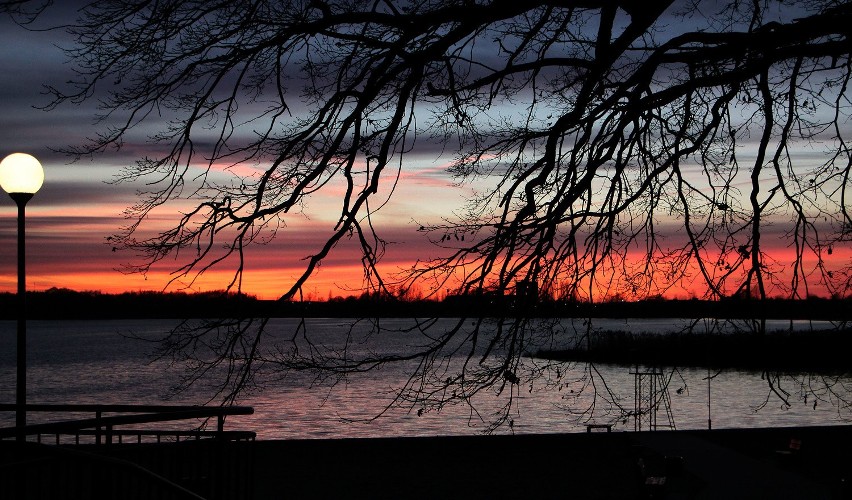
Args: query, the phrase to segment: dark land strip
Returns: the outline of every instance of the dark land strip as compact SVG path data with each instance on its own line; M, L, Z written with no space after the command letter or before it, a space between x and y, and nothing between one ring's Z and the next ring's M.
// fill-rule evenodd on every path
M849 356L852 351L852 329L825 331L777 332L762 335L751 333L709 334L676 333L670 334L633 334L621 332L608 332L596 334L590 344L571 349L551 350L542 350L535 353L535 357L563 361L575 361L624 365L635 365L681 367L704 367L722 369L736 369L750 371L776 371L833 374L852 374L852 363Z
M522 435L264 441L221 443L209 440L144 445L131 444L85 447L82 455L51 445L0 443L0 493L3 498L14 498L14 487L26 482L27 498L142 498L144 483L134 476L120 481L117 471L104 471L107 459L137 464L207 498L286 499L368 498L373 499L470 499L567 498L592 499L691 498L801 498L818 499L849 498L852 475L848 457L852 444L852 426L778 428Z
M448 317L605 318L645 318L792 319L846 321L852 320L852 299L834 299L812 298L799 300L769 299L764 301L735 298L716 301L659 299L597 303L523 300L510 295L486 295L450 296L442 300L400 300L392 297L369 295L343 298L335 297L322 301L289 301L263 300L247 295L218 292L192 294L186 293L129 292L118 294L107 294L96 292L81 292L65 289L52 289L39 292L27 292L27 316L32 319L159 319L281 317L338 317L342 318L385 317ZM0 319L17 319L18 299L14 293L0 293Z

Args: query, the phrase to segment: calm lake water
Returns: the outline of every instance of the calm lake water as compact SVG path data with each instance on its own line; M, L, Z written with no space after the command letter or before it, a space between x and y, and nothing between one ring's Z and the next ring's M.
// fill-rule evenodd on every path
M180 368L150 358L151 345L128 336L152 337L169 330L176 322L166 320L125 320L117 321L33 321L28 324L28 403L66 403L203 404L210 395L203 386L169 399L168 390L180 376ZM261 391L247 395L238 403L255 407L255 415L231 418L227 428L254 430L261 439L449 435L479 434L487 427L490 412L505 402L506 395L482 394L476 401L477 414L461 404L418 416L416 409L395 408L372 420L413 369L410 364L387 367L355 377L332 388L314 385L308 376L293 376L269 384ZM786 374L768 381L758 373L731 371L715 373L708 386L708 370L689 368L663 368L676 429L707 429L709 412L713 428L844 424L852 418L847 401L852 400L852 378L809 374ZM564 383L547 389L543 383L521 384L513 395L517 405L511 416L514 425L499 428L498 433L544 433L585 431L586 423L615 423L615 430L634 430L634 420L616 416L615 404L630 409L634 407L635 367L571 363L561 367ZM0 402L15 402L15 322L0 322ZM635 320L593 320L594 329L663 332L682 328L686 321L671 319ZM331 343L347 333L350 322L343 319L308 319L308 328ZM400 332L375 341L366 348L379 352L416 341ZM795 322L792 326L799 330L830 328L826 322ZM296 320L275 319L272 326L279 332L291 332ZM381 320L392 329L409 324L410 320ZM13 425L14 415L0 415L0 426ZM787 321L770 324L775 329L790 329ZM659 426L669 422L662 411L657 417ZM595 403L594 415L581 413ZM566 319L569 328L584 326ZM788 402L771 391L770 383ZM542 362L531 357L527 363Z

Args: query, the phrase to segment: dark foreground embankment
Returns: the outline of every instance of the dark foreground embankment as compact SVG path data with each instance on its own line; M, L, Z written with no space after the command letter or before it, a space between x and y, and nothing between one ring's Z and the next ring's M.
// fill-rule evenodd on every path
M852 427L829 427L699 431L584 433L580 434L453 437L323 441L257 442L257 498L484 498L600 498L848 498L852 492L847 485L852 476Z
M524 498L850 498L852 426L695 431L625 432L577 434L373 439L265 441L229 444L229 450L208 444L113 445L106 455L125 461L170 463L173 482L203 493L206 498L244 498L267 499L332 498L418 499L449 498L517 499ZM145 496L139 478L121 479L115 474L87 475L85 461L73 455L68 457L79 470L71 475L39 473L45 462L57 458L54 446L38 458L38 445L28 445L26 454L12 442L0 443L0 476L2 483L0 498L15 498L8 487L20 478L28 478L27 498L189 498L174 491ZM100 494L92 478L106 487L111 481L122 495ZM50 482L58 483L50 497L35 494Z

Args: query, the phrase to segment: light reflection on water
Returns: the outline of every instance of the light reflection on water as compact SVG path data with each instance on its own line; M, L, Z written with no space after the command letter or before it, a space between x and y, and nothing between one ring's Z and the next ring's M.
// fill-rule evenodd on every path
M201 387L168 400L167 393L179 376L180 367L169 367L165 361L150 361L151 345L126 337L128 333L150 337L167 331L175 322L160 320L114 321L31 321L28 325L28 403L67 403L202 404L210 395ZM255 415L234 417L228 428L256 430L261 439L414 436L475 434L483 431L507 394L497 397L483 396L476 400L477 415L464 405L452 406L418 416L416 408L393 408L374 419L414 367L398 365L356 376L334 387L312 386L308 376L295 376L266 386L263 391L248 395L238 403L255 407ZM709 412L713 428L843 424L852 414L823 390L829 385L843 397L852 397L852 380L801 375L781 378L779 389L788 398L789 406L770 393L768 383L755 373L727 371L715 375L710 384L711 401L708 409L707 369L680 368L672 375L669 392L677 429L707 429ZM612 422L615 417L606 413L607 400L596 401L597 415L591 420L571 413L592 403L592 391L579 392L579 385L566 385L560 390L544 387L543 381L515 386L512 428L504 426L498 432L543 433L584 431L586 423ZM630 367L580 364L572 366L570 376L595 383L600 392L605 383L619 404L628 409L633 409L634 381ZM15 402L15 322L0 322L0 402ZM661 319L593 320L594 329L660 332L682 328L686 321ZM354 344L353 350L405 349L411 342L411 335L385 333L372 337L369 345ZM312 332L321 332L329 341L347 332L345 319L308 320ZM794 322L793 327L800 330L825 328L831 325L814 322ZM295 320L279 319L272 325L283 332L290 332ZM615 429L633 430L633 420L615 420ZM1 415L0 426L12 425L14 415ZM770 327L788 330L790 321L772 323ZM401 325L404 320L381 320L388 326ZM572 326L580 331L587 326L577 319ZM665 414L658 415L658 424L665 424Z

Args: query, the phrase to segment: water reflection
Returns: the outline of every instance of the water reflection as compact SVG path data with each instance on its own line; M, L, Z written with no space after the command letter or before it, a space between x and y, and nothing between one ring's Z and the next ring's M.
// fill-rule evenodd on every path
M256 413L228 425L255 430L262 439L476 434L486 429L492 416L502 408L508 394L495 395L493 391L480 392L474 399L476 411L465 405L450 405L420 413L418 405L389 406L396 388L405 382L416 365L401 363L341 380L337 385L317 384L314 378L305 374L268 382L262 391L247 394L240 404L255 406ZM168 399L168 391L180 374L180 366L170 366L164 361L150 362L148 346L123 335L131 331L141 335L162 333L173 325L167 321L122 322L112 321L57 322L37 321L30 324L30 401L44 403L205 403L211 387L199 387ZM783 375L729 370L710 373L711 402L708 409L708 371L704 368L664 368L674 425L679 429L702 429L708 427L708 413L714 428L840 424L850 417L849 399L852 394L852 381L849 377L796 374ZM562 362L526 357L521 382L510 386L514 405L509 416L511 423L497 432L540 433L584 431L587 423L613 423L615 431L634 429L635 366ZM0 324L0 402L14 402L14 326L12 322ZM608 324L601 320L594 328L615 329L622 327L651 331L682 326L662 320L613 320ZM386 331L376 338L378 344L354 343L352 349L401 349L412 342L412 338ZM324 331L330 340L339 337L344 320L318 320L310 328ZM275 320L285 332L288 320ZM538 378L527 377L527 373L538 373ZM11 425L13 416L2 424Z

